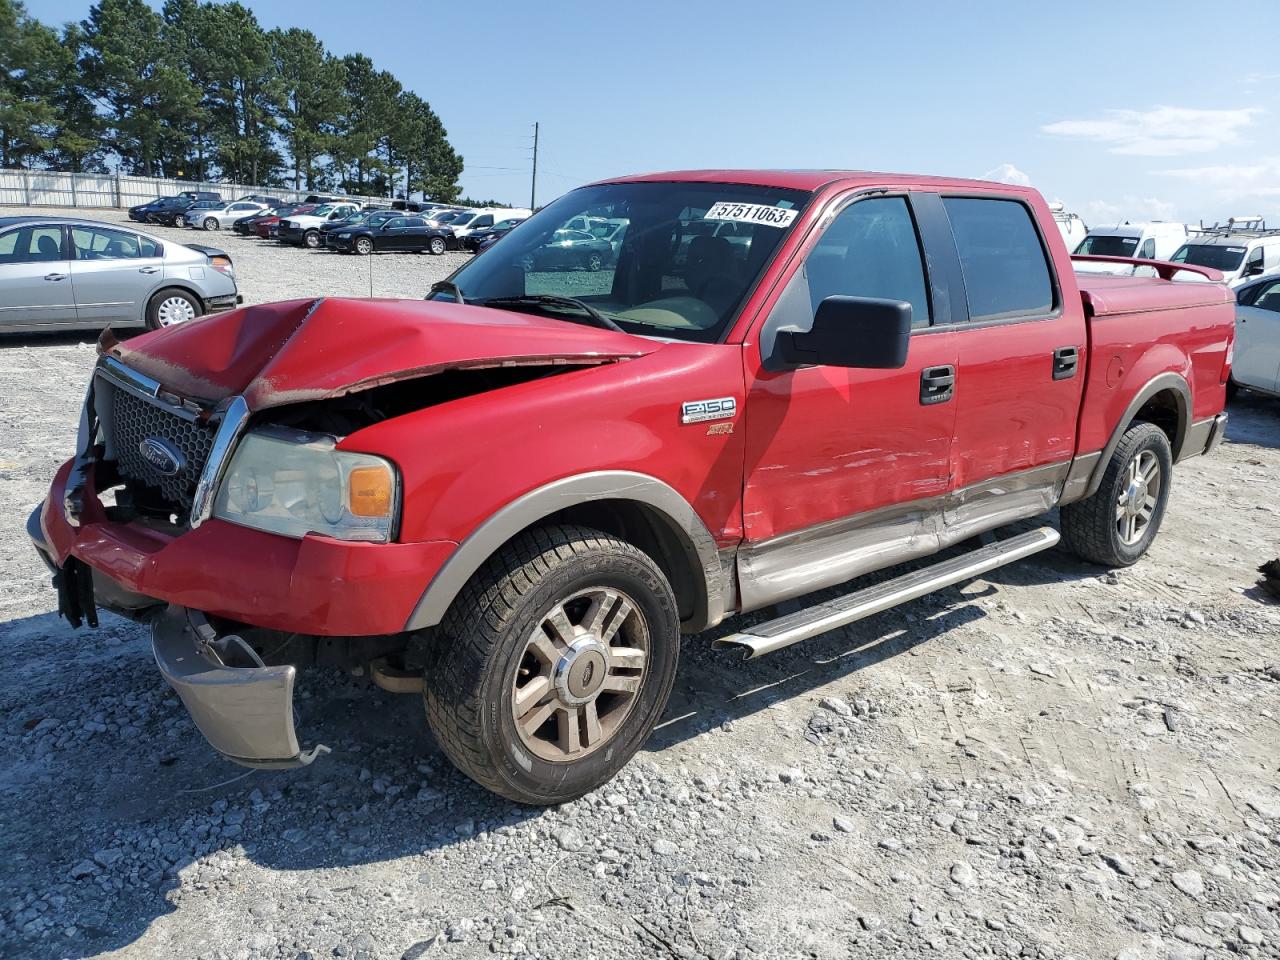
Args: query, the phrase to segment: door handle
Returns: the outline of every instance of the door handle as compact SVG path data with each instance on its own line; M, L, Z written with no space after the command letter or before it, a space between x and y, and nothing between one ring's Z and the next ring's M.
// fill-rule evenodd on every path
M939 366L924 368L921 373L920 394L920 401L921 405L927 405L945 402L951 399L954 393L955 378L955 367L950 365Z
M139 272L143 274L155 274L161 269L157 266L147 266L145 267L139 268Z
M1073 378L1078 368L1079 358L1079 352L1076 346L1064 346L1054 350L1053 354L1052 377L1055 381Z
M49 281L60 281L66 278L68 274L55 272L44 275L44 280Z

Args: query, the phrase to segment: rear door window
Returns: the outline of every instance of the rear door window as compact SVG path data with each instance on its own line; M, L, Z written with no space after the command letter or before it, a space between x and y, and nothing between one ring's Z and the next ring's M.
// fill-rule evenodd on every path
M1055 292L1045 250L1028 207L1019 201L999 199L946 197L943 202L956 244L966 290L970 320L1008 319L1049 315L1055 307Z

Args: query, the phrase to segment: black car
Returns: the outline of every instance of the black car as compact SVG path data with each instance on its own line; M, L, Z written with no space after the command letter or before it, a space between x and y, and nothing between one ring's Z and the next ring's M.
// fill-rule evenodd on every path
M340 229L331 234L330 246L342 252L352 251L364 255L379 251L416 252L425 250L433 254L442 254L448 249L458 249L458 242L449 230L430 226L422 217L398 215L375 225L364 223L354 225L349 229Z
M475 231L461 239L462 248L478 253L482 248L486 248L526 218L511 218L496 223L491 227Z
M554 232L548 243L536 249L526 258L529 262L525 265L528 269L541 270L584 269L595 272L614 261L614 252L612 246L608 241L596 237L585 231L570 229L562 229Z
M336 249L336 236L345 229L361 226L378 226L391 219L406 215L396 210L374 209L365 209L354 214L346 219L325 224L319 228L321 233L321 245L329 249Z
M137 205L129 208L128 215L131 220L143 223L153 223L152 215L185 209L192 201L184 196L172 196L170 197L158 197L144 204Z

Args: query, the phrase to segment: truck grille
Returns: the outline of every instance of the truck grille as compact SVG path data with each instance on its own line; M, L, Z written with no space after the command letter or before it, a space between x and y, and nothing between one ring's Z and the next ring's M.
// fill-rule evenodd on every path
M214 431L211 427L184 418L119 387L111 387L111 412L112 447L119 472L124 478L158 490L162 499L178 513L185 515L190 512L196 487L213 445ZM180 454L177 472L161 469L144 455L144 447L149 442Z

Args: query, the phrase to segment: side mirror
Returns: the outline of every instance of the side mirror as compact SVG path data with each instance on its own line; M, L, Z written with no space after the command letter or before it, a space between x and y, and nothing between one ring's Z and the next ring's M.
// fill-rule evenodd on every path
M823 365L850 368L879 369L899 369L906 365L911 331L912 308L908 302L867 297L831 296L820 302L810 331L783 329L778 331L775 348L787 365Z

